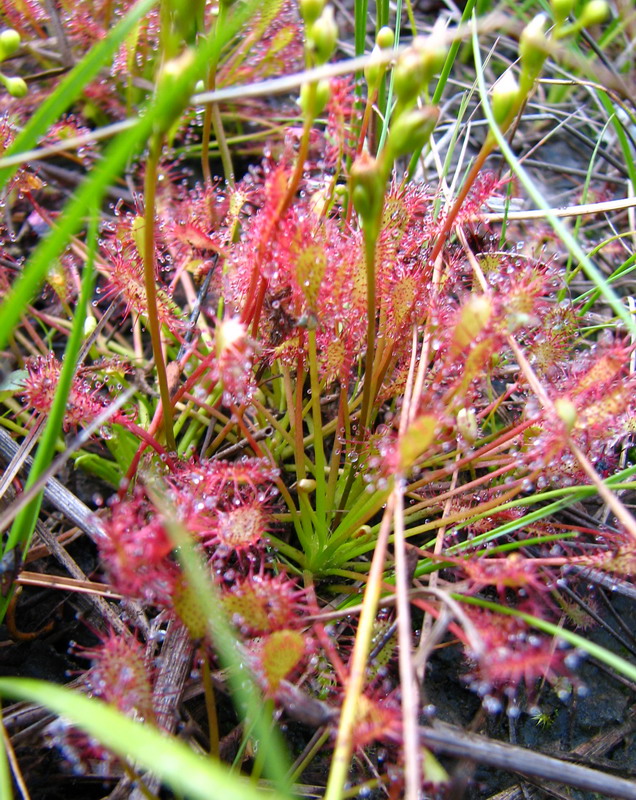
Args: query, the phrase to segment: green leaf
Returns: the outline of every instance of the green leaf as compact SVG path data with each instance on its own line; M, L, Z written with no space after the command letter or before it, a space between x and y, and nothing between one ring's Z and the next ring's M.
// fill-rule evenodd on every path
M282 800L282 796L270 790L261 792L251 783L232 773L219 762L197 755L179 740L161 732L149 724L134 721L97 699L87 697L63 687L36 680L16 678L0 678L0 695L36 703L63 717L93 737L118 756L139 768L151 771L176 793L197 800L225 800L230 797L245 800Z

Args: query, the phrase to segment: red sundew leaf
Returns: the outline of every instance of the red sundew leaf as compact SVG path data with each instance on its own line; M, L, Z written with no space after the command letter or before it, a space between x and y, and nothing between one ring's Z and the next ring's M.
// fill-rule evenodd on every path
M202 250L210 250L218 254L223 255L224 251L218 242L191 223L183 223L174 226L174 233L177 239L195 248Z

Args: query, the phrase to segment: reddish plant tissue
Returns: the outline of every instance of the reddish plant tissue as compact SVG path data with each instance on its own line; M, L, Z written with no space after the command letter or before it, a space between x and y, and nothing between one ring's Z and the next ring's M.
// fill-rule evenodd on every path
M487 202L509 188L486 169L479 175L452 223L465 235L456 238L445 229L450 207L440 187L405 181L397 167L378 189L378 160L364 152L365 191L381 193L371 265L366 214L352 211L351 161L362 148L355 81L337 77L311 131L297 125L296 113L270 103L237 104L239 141L257 118L272 131L266 153L237 181L198 181L189 167L166 150L158 168L153 254L144 253L144 163L130 165L128 202L118 201L101 223L96 262L98 289L89 321L95 330L72 381L63 422L64 432L77 432L95 420L127 385L134 388L130 401L107 421L79 460L120 491L100 514L100 577L149 615L181 622L205 664L218 665L204 605L181 568L175 530L196 550L244 659L266 696L277 704L295 681L307 701L326 705L329 725L337 715L351 666L350 638L357 624L348 607L363 589L388 497L396 484L404 488L406 537L419 558L414 581L436 570L444 592L457 592L557 622L565 605L558 586L569 568L628 579L636 567L634 536L623 522L574 527L537 518L525 523L534 494L590 484L588 462L603 479L628 466L636 427L636 386L632 342L608 333L592 339L579 330L579 309L562 298L567 287L558 258L507 245L482 217ZM566 652L518 618L467 604L445 643L460 641L465 650L463 677L490 709L523 686L527 697L569 672ZM49 289L26 310L16 342L28 342L29 356L20 358L21 381L7 407L20 431L31 430L50 414L59 382L71 300L75 299L83 242L76 241L49 276ZM138 88L148 86L162 41L159 10L154 9L117 52L110 81L88 85L82 106L53 127L43 144L55 144L122 116ZM283 0L263 7L217 67L216 88L303 68L303 29L294 3ZM89 691L135 718L152 722L154 673L137 635L110 635L80 655L93 662L84 679ZM352 726L354 748L383 742L398 761L402 738L399 685L393 643L375 653ZM91 3L62 3L61 17L77 54L104 38L111 26L110 3L87 15ZM28 217L25 197L45 208L53 193L31 167L22 166L9 183L4 202L6 216ZM5 18L26 36L44 38L46 19L34 1L0 2ZM161 405L144 337L151 317L157 320L171 383ZM9 100L0 122L0 156L41 99L37 88L25 101ZM106 757L95 742L62 728L55 732L74 767ZM186 154L201 134L201 114L190 110L170 133L172 146ZM21 265L9 248L2 248L0 292L7 294ZM149 306L143 255L154 271L157 300ZM342 610L333 640L320 614ZM203 25L216 24L216 3L203 3ZM166 452L165 426L174 425L177 452ZM99 152L85 148L78 163L90 169ZM95 352L127 361L119 373ZM385 564L385 589L395 584L392 559ZM435 598L426 613L442 614ZM291 124L276 135L285 114ZM372 354L366 332L375 329Z

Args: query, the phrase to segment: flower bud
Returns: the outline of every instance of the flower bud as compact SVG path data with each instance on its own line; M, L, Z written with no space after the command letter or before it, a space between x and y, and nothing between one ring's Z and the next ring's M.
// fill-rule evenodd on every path
M323 11L325 4L325 0L300 0L299 4L301 16L306 25L310 25L318 19Z
M413 45L421 60L424 73L424 82L428 83L434 75L442 69L447 55L447 47L445 42L441 37L439 33L439 27L436 22L436 26L430 35L425 37L419 36L414 40Z
M321 113L329 101L331 94L330 82L326 78L318 82L312 90L311 84L302 84L299 99L299 105L304 115L308 115L314 118Z
M299 491L308 494L315 491L317 483L314 479L303 478L297 482L297 487Z
M583 7L577 21L577 27L589 27L603 22L607 17L609 13L609 7L606 0L590 0Z
M405 154L420 149L428 140L434 129L439 117L439 109L433 106L427 106L421 109L416 109L400 114L395 120L391 126L386 145L388 156L392 161Z
M28 87L25 81L20 77L13 77L9 78L4 78L3 82L10 95L16 98L23 98L28 92Z
M567 20L567 18L573 11L575 0L551 0L550 6L551 5L553 17L556 24L560 25Z
M424 72L420 57L413 49L409 49L400 56L394 69L393 78L393 85L395 94L397 99L400 104L405 105L410 103L415 100L423 85L424 81Z
M364 76L370 91L376 90L379 86L386 69L386 64L377 59L381 52L380 46L376 44L371 54L370 59L364 69Z
M335 48L338 33L338 29L335 21L333 8L330 6L326 6L321 15L311 27L308 34L308 40L315 54L317 64L322 64L328 61Z
M395 37L393 29L388 26L384 26L377 32L376 39L376 46L381 49L388 49L394 47Z
M189 103L190 92L194 85L194 80L189 88L183 86L183 75L192 65L194 61L194 51L187 47L181 55L165 62L157 75L156 94L162 98L168 97L172 100L157 118L157 129L161 132L167 132Z
M478 436L478 424L476 414L473 408L467 409L462 407L457 414L457 428L459 433L468 444L473 444L476 440Z
M505 129L510 122L518 104L519 96L519 87L513 74L511 69L507 69L495 84L492 91L492 108L496 123L500 128Z
M452 343L452 351L456 354L472 343L486 327L492 314L492 304L490 298L485 295L472 295L463 306L460 312L459 318L454 331Z
M352 201L356 211L364 221L372 220L379 207L382 197L383 190L377 160L367 152L363 152L354 162L351 167Z
M0 33L0 61L4 60L15 52L19 48L21 40L18 32L13 29L6 29Z
M572 431L576 423L578 415L577 409L574 403L570 399L563 397L555 399L554 407L557 414L563 423L568 433Z
M540 73L548 53L545 31L546 18L544 14L537 14L522 31L519 44L519 50L521 62L521 91L524 96L532 89L537 78Z

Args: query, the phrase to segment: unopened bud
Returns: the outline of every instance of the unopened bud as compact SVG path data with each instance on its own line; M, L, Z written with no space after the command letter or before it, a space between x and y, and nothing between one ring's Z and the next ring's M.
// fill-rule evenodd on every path
M519 48L521 63L521 90L524 95L530 91L540 73L548 53L547 40L545 33L546 18L544 14L537 14L523 30L520 37Z
M554 407L558 416L564 424L565 427L568 432L572 431L577 421L578 413L575 404L570 399L563 397L555 399L554 403Z
M382 49L388 49L394 47L395 35L393 29L388 26L384 26L377 32L376 39L376 46Z
M23 98L28 92L28 87L25 81L20 77L11 77L4 80L5 86L10 95L16 98Z
M304 478L298 481L297 486L298 490L304 493L310 493L315 491L317 484L315 480L311 479Z
M184 87L183 82L184 73L191 67L194 61L194 51L187 47L181 55L165 62L157 76L156 93L161 98L170 97L171 102L157 118L157 129L161 132L167 132L189 103L190 93L194 86L194 80L190 87Z
M327 5L324 9L320 17L313 23L308 34L308 39L314 51L317 64L322 64L326 63L334 51L338 34L338 29L335 21L333 8Z
M83 330L84 338L88 338L93 332L97 326L97 321L95 317L91 314L87 314L86 318L84 322Z
M478 424L476 414L473 408L467 409L462 407L457 414L457 428L460 434L467 443L472 444L475 442L478 436Z
M320 114L327 104L331 95L330 83L327 79L323 79L313 87L309 84L303 84L301 87L300 96L298 102L302 111L305 116L310 115L313 119Z
M472 295L461 309L459 319L454 332L452 346L452 350L456 353L462 350L474 341L487 325L492 313L492 302L486 295Z
M0 33L0 61L1 61L12 55L19 48L21 40L19 33L13 29L6 29Z
M386 69L386 64L376 58L381 54L380 46L376 44L371 54L370 59L364 69L364 76L370 90L372 91L378 88Z
M446 43L440 34L440 26L436 24L435 28L429 36L423 37L419 36L414 40L413 45L421 60L424 73L424 78L425 84L429 82L435 74L439 72L442 68L446 59L447 51Z
M577 27L589 27L603 22L607 17L609 13L609 7L606 0L591 0L584 5L577 21Z
M495 84L492 91L492 108L496 123L500 128L505 129L511 120L517 105L519 97L519 87L513 74L511 69L507 69Z
M553 17L556 24L560 25L567 20L567 17L571 14L576 0L551 0L551 5Z
M416 109L400 114L391 126L387 142L387 152L392 161L407 153L419 150L429 139L439 118L439 109L433 106L427 106L421 109Z
M353 163L350 172L352 188L352 199L355 210L364 221L371 220L378 209L378 204L382 196L382 185L377 160L367 152L363 152Z
M301 16L306 25L310 25L320 17L325 5L325 0L300 0L299 5Z
M419 93L423 85L424 79L424 72L420 57L414 50L409 49L400 56L394 69L393 78L394 91L397 99L403 106L415 100Z

